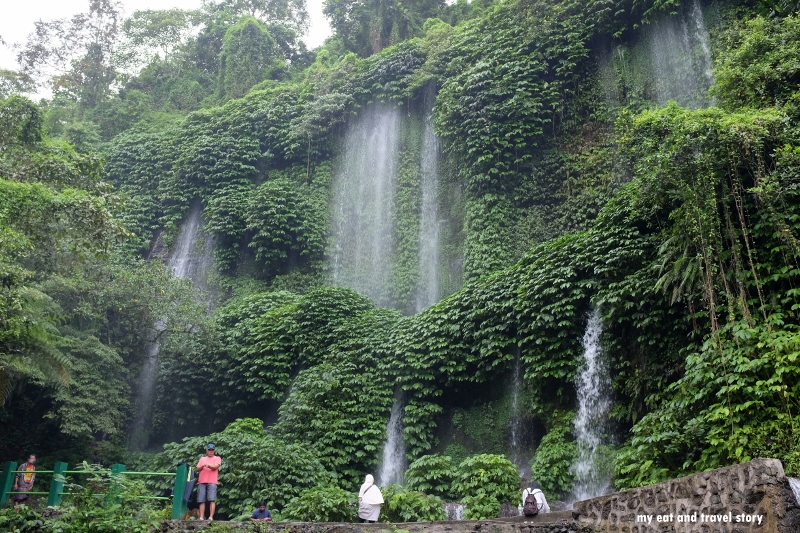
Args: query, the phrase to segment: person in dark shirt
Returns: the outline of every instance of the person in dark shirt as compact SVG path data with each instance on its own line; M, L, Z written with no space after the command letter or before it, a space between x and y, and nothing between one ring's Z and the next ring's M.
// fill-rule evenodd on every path
M35 470L36 454L30 454L27 462L21 465L17 474L15 475L13 484L12 491L22 493L26 493L31 491L35 480ZM15 494L13 498L15 506L24 503L28 500L28 494Z
M255 522L260 521L271 521L272 519L270 511L266 509L265 502L260 502L258 508L253 513L250 518L250 520Z

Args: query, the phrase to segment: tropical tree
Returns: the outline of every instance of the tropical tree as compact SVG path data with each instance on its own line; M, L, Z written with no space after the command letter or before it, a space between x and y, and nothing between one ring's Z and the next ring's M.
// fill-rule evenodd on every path
M107 94L111 84L116 78L116 68L114 57L120 36L122 3L118 0L90 0L88 12L76 14L72 18L35 22L34 32L30 34L27 41L17 56L22 72L36 81L38 85L48 85L56 91L65 92L80 103L82 109L92 108Z

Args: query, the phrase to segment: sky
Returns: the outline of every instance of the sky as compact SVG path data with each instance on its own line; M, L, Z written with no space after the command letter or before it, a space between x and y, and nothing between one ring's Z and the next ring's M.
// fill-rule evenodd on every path
M0 45L0 69L17 70L18 66L15 59L16 54L10 47L15 43L24 44L27 36L34 28L34 22L41 19L46 21L69 17L77 13L88 11L89 0L3 0L2 16L0 16L0 35L7 46ZM310 19L310 28L305 40L307 47L313 48L321 44L332 32L322 13L322 0L306 0ZM127 17L136 10L153 9L169 9L175 7L186 9L196 9L201 6L202 0L121 0Z

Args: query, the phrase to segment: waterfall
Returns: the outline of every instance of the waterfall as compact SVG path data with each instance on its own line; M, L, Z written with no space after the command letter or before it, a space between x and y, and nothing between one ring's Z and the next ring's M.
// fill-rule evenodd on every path
M520 415L520 395L522 380L522 365L519 348L518 347L514 363L512 376L511 393L510 440L511 459L521 473L525 470L524 460L522 457L521 446L522 442L522 421Z
M195 287L204 297L209 305L211 300L209 295L211 287L208 281L208 275L212 267L214 242L211 236L203 231L202 204L196 200L191 206L188 216L182 224L173 244L173 248L166 263L176 278L190 279ZM165 322L158 320L151 329L151 339L145 346L145 359L138 378L136 397L137 410L129 432L129 445L132 449L141 450L145 449L150 438L149 430L151 423L153 403L155 399L155 387L159 370L161 342L160 338L167 326Z
M344 154L340 163L340 170L334 175L331 213L333 248L331 254L331 265L334 283L354 289L371 298L380 306L388 307L392 303L390 286L394 248L394 208L399 140L400 112L395 108L373 105L368 108L350 128L345 137Z
M789 477L788 480L791 488L793 492L795 499L800 506L800 479L796 478Z
M193 202L186 220L182 224L173 244L173 249L168 258L167 264L176 278L190 279L197 290L208 292L210 287L208 278L213 262L214 241L211 235L203 231L203 222L202 206L199 201Z
M378 485L385 486L395 483L402 484L405 471L405 452L402 422L403 412L402 397L396 397L392 407L390 417L387 426L387 439L384 443L382 455L381 465L378 477Z
M450 502L448 503L444 503L443 506L448 521L454 521L463 520L463 516L465 508L465 504L454 502Z
M433 101L435 96L435 86L431 85L425 95L426 109L430 110L425 119L421 150L420 174L421 188L421 210L419 234L419 270L420 280L418 284L416 298L416 308L417 312L439 301L440 297L439 247L440 235L439 194L439 143L434 131L432 116Z
M707 92L714 82L712 68L713 64L707 31L701 6L698 0L694 0L689 12L678 17L666 16L656 23L650 33L650 52L656 103L663 105L673 99L680 105L691 108L701 108L714 104Z
M607 493L610 487L610 479L607 473L599 471L598 451L612 404L610 396L610 380L607 369L603 361L600 340L602 329L600 310L596 307L590 315L582 341L583 349L583 368L576 384L578 403L578 412L573 425L578 447L578 458L571 468L576 480L573 490L574 501L580 501Z
M145 360L139 375L137 386L137 411L129 431L129 445L132 450L143 450L147 445L150 435L148 430L150 426L155 389L156 379L159 367L160 339L161 334L166 328L166 324L162 321L158 321L151 330L151 339L145 347Z

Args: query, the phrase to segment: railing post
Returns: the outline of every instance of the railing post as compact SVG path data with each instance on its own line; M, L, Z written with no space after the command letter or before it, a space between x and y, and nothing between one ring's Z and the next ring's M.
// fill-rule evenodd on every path
M18 465L16 462L10 461L4 464L3 468L2 477L0 477L0 507L9 505L9 500L14 478Z
M68 466L66 462L55 462L53 469L53 475L50 486L47 503L47 507L55 507L61 504L64 482L64 474Z
M106 496L106 502L115 501L113 502L118 503L119 499L117 496L119 491L119 479L122 473L126 471L126 466L123 464L112 464L111 469L111 473L109 483L109 492Z
M184 463L179 465L178 464L173 493L172 516L172 520L181 520L186 516L187 504L184 500L186 486L188 479L188 466Z

